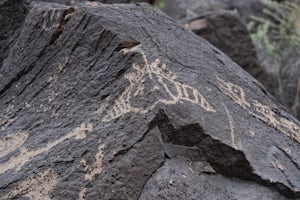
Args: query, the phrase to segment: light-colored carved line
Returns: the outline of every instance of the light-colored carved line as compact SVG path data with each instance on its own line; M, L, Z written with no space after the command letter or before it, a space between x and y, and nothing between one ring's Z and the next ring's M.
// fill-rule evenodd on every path
M85 163L87 163L85 159L83 159L82 158L81 163L84 167L84 169L87 173L85 175L85 180L89 181L93 181L97 175L101 174L103 169L103 159L104 155L103 151L105 147L105 145L100 143L102 142L100 140L99 145L98 151L95 156L95 162L91 165L90 166ZM85 195L87 188L82 188L80 191L79 196L79 200L83 200L85 199Z
M123 49L122 51L125 53L136 51L140 52L142 55L144 63L144 67L140 67L140 66L134 63L131 67L137 71L131 72L124 75L125 78L129 81L129 85L119 97L115 101L112 107L108 109L108 110L102 119L103 122L107 122L113 119L115 119L125 114L130 112L141 113L146 113L155 108L158 103L169 104L175 104L184 100L197 104L205 110L209 112L216 112L215 110L198 90L192 87L185 84L180 83L175 80L177 76L172 72L167 69L165 64L162 64L159 68L160 60L155 58L155 61L150 64L149 65L148 60L140 45L130 49ZM167 93L170 99L160 99L156 101L151 105L145 108L141 108L130 105L131 96L133 93L133 97L144 94L145 87L144 84L146 79L154 80L154 74L157 78L157 82ZM176 93L173 93L170 89L168 85L164 80L168 80L171 84L175 85ZM194 95L195 99L191 99L187 91L188 89L192 90ZM158 89L160 88L155 85L151 91ZM137 87L135 90L135 86Z
M54 17L58 18L59 19L61 13L59 11L56 17L55 15L55 11L53 10L51 10L46 12L43 15L44 20L43 23L42 28L46 31L48 31L54 28L58 28L60 24L59 22L55 24L53 24L49 26L48 27L47 23L52 22L54 22ZM50 16L48 18L47 14L49 14L50 12ZM57 22L57 19L56 20Z
M79 200L85 200L85 195L87 188L84 188L80 190L79 196Z
M223 105L225 109L228 119L230 127L230 136L232 145L236 148L237 147L235 143L235 138L234 129L232 116L231 116L227 107L223 102Z
M274 167L281 171L282 172L286 169L284 167L279 161L275 161L273 162L272 163L273 167Z
M178 96L182 98L186 98L183 96L182 90L182 87L179 87L181 86L177 83L176 82L175 87L178 93Z
M76 140L83 139L86 137L86 132L89 132L93 130L93 128L92 124L88 123L82 123L80 127L76 128L67 134L56 140L47 144L46 146L36 150L31 151L25 148L20 148L20 154L16 156L12 157L7 161L3 163L0 163L0 174L4 173L8 170L14 169L15 167L15 171L19 171L24 165L34 157L40 154L44 153L48 151L65 140L70 138L74 136Z
M103 169L103 156L104 158L103 150L105 147L105 145L103 144L101 144L98 149L98 151L96 155L95 156L95 161L92 166L88 166L86 169L91 172L89 174L85 174L85 180L91 181L94 180L95 176L101 174L101 173Z
M161 77L158 79L159 82L163 87L171 98L171 100L178 100L178 96L175 96L170 90L166 83L164 83Z
M224 92L223 93L230 97L233 100L239 105L243 108L247 110L248 109L251 107L249 101L248 103L245 97L245 93L243 89L239 86L236 85L229 82L227 82L223 80L218 77L217 76L217 80L219 84L220 89ZM239 95L234 92L234 90L236 90L240 92L240 94Z
M285 118L281 118L275 115L277 114L273 112L271 108L267 106L262 104L256 100L253 100L254 112L253 112L249 110L248 112L253 116L268 124L269 125L278 130L289 137L300 143L300 127L298 126L293 122Z
M219 85L219 87L222 92L229 97L236 103L245 110L252 116L258 119L272 127L291 138L300 143L300 128L298 125L291 121L283 117L279 117L269 106L265 105L264 105L260 102L256 100L252 100L252 106L254 107L254 111L250 110L251 106L249 102L247 101L246 100L246 96L244 90L240 87L232 83L224 81L218 77L217 78ZM240 94L233 92L234 88L240 92Z
M280 123L275 117L276 114L267 106L262 104L256 100L253 100L254 111L256 111L252 114L254 115L261 120L266 122L270 125L277 128Z
M29 134L25 132L20 132L10 135L7 136L1 139L0 140L0 158L5 156L15 150L22 146L28 137Z
M48 79L47 83L51 83L57 80L60 73L62 73L69 62L69 57L65 57L64 62L57 67L57 72L52 76Z
M183 91L185 97L189 99L189 95L187 91L186 87L182 87Z
M47 170L45 171L37 174L27 179L3 197L0 197L0 200L14 199L17 197L27 197L31 200L51 200L49 194L53 189L57 183L59 178L57 174L51 170Z

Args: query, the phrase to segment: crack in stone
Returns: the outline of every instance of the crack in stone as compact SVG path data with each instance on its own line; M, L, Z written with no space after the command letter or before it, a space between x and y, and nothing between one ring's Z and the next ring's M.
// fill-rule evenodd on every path
M159 122L158 127L162 135L163 142L168 143L185 146L187 147L196 146L199 150L199 160L203 160L209 163L217 173L229 177L234 177L238 178L242 180L252 181L258 184L272 188L276 190L281 194L289 198L296 198L300 197L300 193L292 190L282 183L264 179L260 176L254 172L250 162L247 160L246 156L243 152L223 143L207 134L199 124L190 124L179 128L175 128L169 120L167 116L162 109L160 112L156 117Z

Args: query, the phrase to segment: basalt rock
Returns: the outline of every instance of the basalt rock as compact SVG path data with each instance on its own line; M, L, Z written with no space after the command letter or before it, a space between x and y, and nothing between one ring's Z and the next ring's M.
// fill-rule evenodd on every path
M21 1L15 0L14 1L8 0L0 0L0 54L0 69L4 59L7 57L8 53L9 46L13 44L15 36L19 34L20 30L25 18L28 13L28 4L27 4L20 0Z
M205 13L195 18L186 21L182 21L182 24L186 27L190 29L198 35L206 39L212 44L223 52L244 69L261 82L264 83L266 82L266 75L263 69L260 65L257 57L256 48L253 43L249 33L246 26L241 22L240 18L237 13L230 11L217 11Z
M251 15L255 15L259 16L258 11L253 10L252 8L254 4L258 7L262 7L258 0L243 2L232 0L223 1L217 0L189 0L185 1L179 0L163 0L158 2L164 2L165 4L163 11L175 19L184 26L192 30L193 32L207 40L223 52L264 85L271 94L275 94L274 88L277 88L274 83L273 76L270 76L265 69L261 66L257 56L256 48L247 29L246 25Z
M111 5L92 2L73 7L56 4L34 3L22 29L0 71L0 170L0 199L119 199L284 199L300 197L300 123L284 111L257 81L216 48L147 4L132 5L128 4Z
M67 5L75 5L79 3L88 2L85 0L0 0L0 28L1 26L0 33L0 69L4 59L7 57L10 47L14 42L16 37L20 32L25 19L31 6L30 7L31 2L39 1L62 4ZM111 4L116 3L130 3L147 2L153 5L153 1L149 0L98 0L98 2Z

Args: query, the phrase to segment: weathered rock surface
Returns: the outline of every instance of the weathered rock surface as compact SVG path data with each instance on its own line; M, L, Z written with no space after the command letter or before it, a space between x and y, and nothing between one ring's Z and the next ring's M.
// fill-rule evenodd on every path
M249 17L258 13L253 7L257 7L262 8L262 4L257 0L243 2L232 0L223 1L217 0L174 0L176 1L170 0L157 1L166 3L163 11L175 19L184 26L190 29L198 35L204 38L223 52L264 85L273 95L275 86L272 78L260 64L258 59L256 50L246 26Z
M28 12L28 5L26 4L22 1L0 0L0 54L0 67L1 69L2 62L7 56L9 47L14 41L14 37L19 34L19 31Z
M11 49L0 70L0 181L0 199L131 199L209 199L213 198L228 199L283 199L300 197L300 123L288 114L267 94L262 86L230 59L210 44L171 20L163 14L146 4L132 5L111 5L88 3L73 7L54 4L34 3L21 32Z
M259 64L256 52L256 48L253 43L249 33L246 26L240 21L239 16L236 12L228 11L217 11L213 12L203 13L202 15L190 20L184 21L182 23L198 35L204 38L223 52L244 69L252 75L257 79L262 82L266 80L265 74L262 68Z
M75 4L86 2L86 0L0 0L0 28L1 26L0 33L0 68L1 68L3 60L7 57L10 47L13 43L16 37L19 33L30 8L30 3L35 1L39 1L69 5L77 5ZM153 5L153 1L149 0L98 0L98 2L111 4L116 3L130 3L147 2Z

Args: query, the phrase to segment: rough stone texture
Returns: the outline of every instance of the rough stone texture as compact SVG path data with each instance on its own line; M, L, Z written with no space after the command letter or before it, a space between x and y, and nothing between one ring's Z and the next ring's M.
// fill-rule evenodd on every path
M246 195L250 199L283 199L300 197L300 123L288 114L265 91L259 83L221 52L207 42L179 25L147 4L129 5L111 5L88 3L75 7L42 3L34 3L21 32L11 49L0 70L0 167L0 199L113 199L210 199L212 194L221 199L243 199Z
M181 24L189 28L197 34L206 39L215 46L217 47L242 67L255 78L262 83L269 93L273 94L283 105L287 105L282 101L281 102L282 95L278 95L278 75L269 69L274 69L273 65L276 65L281 62L274 62L274 58L270 58L258 48L258 53L250 37L250 34L246 27L252 16L260 17L264 16L262 10L267 7L259 0L241 1L239 0L157 0L157 2L164 2L165 6L162 10L170 16L177 20ZM287 106L288 112L293 113L291 106ZM295 92L291 92L288 96L295 94Z
M14 37L19 34L19 31L28 12L28 8L26 4L22 1L14 0L15 1L9 0L0 0L0 54L0 69L4 58L6 58L8 54L8 50L10 45L14 42Z
M30 8L30 3L35 1L39 1L55 3L63 4L68 5L77 5L75 4L86 2L86 0L0 0L0 28L1 26L0 33L0 69L3 61L7 56L9 51L10 45L11 47L16 37L19 33L21 28ZM117 3L130 3L147 2L153 4L153 0L98 0L98 2L106 3L110 4Z
M266 75L262 68L259 64L258 59L256 53L256 49L252 41L249 33L246 26L240 21L239 16L235 12L229 11L217 11L213 12L207 13L195 18L182 23L198 35L204 38L223 52L244 69L252 75L257 79L262 82L266 82Z

